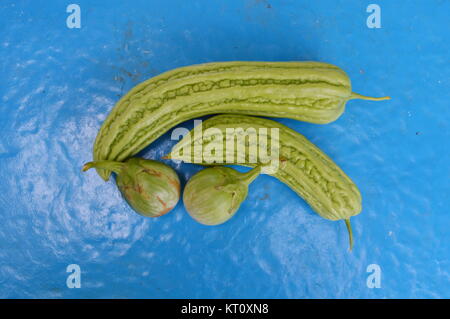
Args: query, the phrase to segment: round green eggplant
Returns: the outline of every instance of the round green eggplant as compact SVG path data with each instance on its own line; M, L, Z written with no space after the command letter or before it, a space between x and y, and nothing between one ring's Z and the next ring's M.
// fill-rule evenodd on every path
M171 211L176 205L180 197L180 182L177 173L169 166L163 163L157 161L140 158L131 158L124 162L109 161L107 160L90 162L84 165L83 171L93 168L107 169L112 171L117 174L116 183L122 195L131 207L138 213L144 216L151 217L159 217Z
M211 167L202 170L195 174L187 183L183 195L183 201L186 209L192 218L204 225L218 225L223 223L230 219L237 211L242 203L247 197L249 184L262 172L259 166L246 173L241 173L229 167Z

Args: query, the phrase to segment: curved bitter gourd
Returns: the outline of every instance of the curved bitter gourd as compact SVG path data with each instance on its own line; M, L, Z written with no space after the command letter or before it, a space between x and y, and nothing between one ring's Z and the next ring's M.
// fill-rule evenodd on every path
M258 156L256 163L240 162L237 154L238 150L243 151L246 157L250 154L249 150L255 142L250 142L249 138L239 138L231 137L236 145L229 149L227 142L230 138L226 131L240 129L247 132L252 128L258 132L258 144L262 140L265 147L276 145L278 150L279 164L278 168L272 175L287 185L298 194L321 216L330 220L345 220L349 235L350 249L353 243L350 217L359 214L362 208L360 192L351 179L323 152L299 133L275 121L251 116L225 114L213 117L203 122L201 128L201 134L195 133L195 128L186 135L173 147L171 152L166 158L180 160L184 162L211 165L235 164L252 167L259 166L264 167L268 163L262 163ZM206 150L223 150L219 153L223 156L217 162L217 152L211 152ZM272 135L271 133L273 128L278 128L278 135Z
M352 92L349 78L343 70L334 65L318 62L217 62L183 67L172 70L152 78L136 86L120 99L102 125L94 143L94 161L105 160L122 161L137 153L174 126L186 120L210 114L229 113L288 118L322 124L336 120L343 112L347 101L351 99L382 100L389 97L377 98L367 97ZM96 169L101 177L107 181L111 172L104 169Z

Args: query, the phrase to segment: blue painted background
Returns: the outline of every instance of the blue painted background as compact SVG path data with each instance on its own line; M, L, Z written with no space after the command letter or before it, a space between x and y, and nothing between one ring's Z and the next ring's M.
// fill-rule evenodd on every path
M450 251L449 246L450 168L449 45L448 24L449 0L377 1L382 10L382 29L368 29L366 23L368 1L231 0L194 0L110 1L75 1L81 8L81 29L66 28L66 1L3 1L0 5L0 111L0 214L0 297L7 298L330 298L450 298ZM315 125L285 119L280 121L304 134L334 159L358 185L363 197L363 213L352 219L356 243L353 253L348 253L347 234L343 222L333 222L320 218L289 188L269 176L261 176L251 185L248 199L234 218L219 227L203 227L189 217L180 203L174 211L158 219L148 219L135 214L121 198L113 182L105 183L92 171L80 173L82 164L90 160L93 141L102 122L117 100L137 83L172 68L196 63L226 60L267 60L272 61L315 60L333 63L349 72L355 92L376 96L389 95L394 98L388 102L350 101L343 117L329 125ZM168 152L174 143L167 133L144 151L143 156L157 159ZM381 289L368 289L366 267L377 263L382 269ZM68 289L66 267L73 263L81 265L81 289ZM198 166L168 162L178 171L183 183L198 170ZM192 127L192 120L182 126Z

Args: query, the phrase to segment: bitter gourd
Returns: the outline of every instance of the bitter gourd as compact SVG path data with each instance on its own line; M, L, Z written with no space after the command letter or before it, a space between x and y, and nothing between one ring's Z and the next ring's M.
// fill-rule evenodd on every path
M279 163L278 169L272 175L286 184L298 194L321 216L330 220L345 220L349 234L350 248L353 244L350 217L359 214L362 208L360 192L351 179L323 152L299 133L277 122L262 118L240 115L226 115L212 117L203 122L201 128L201 134L194 134L195 128L174 146L167 158L193 163L213 165L211 158L217 158L217 153L212 155L204 150L222 150L221 164L236 164L253 167L268 165L260 162L259 156L256 163L242 163L238 161L237 151L240 146L247 156L251 145L250 139L243 136L237 138L233 135L227 135L226 130L241 128L244 132L254 128L258 134L258 141L263 140L266 145L278 145ZM226 140L232 138L237 145L227 149ZM278 128L278 136L270 134L272 128ZM234 162L229 161L234 158Z
M136 86L120 99L104 122L95 140L93 157L95 161L104 160L122 161L137 153L175 125L193 118L210 114L231 113L288 118L315 123L328 123L335 120L341 115L348 100L354 99L381 100L389 97L375 98L363 96L352 92L349 78L344 71L334 65L318 62L220 62L181 67L154 77ZM99 174L105 180L109 179L110 171L98 169Z

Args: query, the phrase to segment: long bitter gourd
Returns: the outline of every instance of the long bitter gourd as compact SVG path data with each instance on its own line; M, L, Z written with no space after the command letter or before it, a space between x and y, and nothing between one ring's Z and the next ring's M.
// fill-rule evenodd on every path
M389 97L374 98L352 93L350 79L343 70L331 64L316 62L220 62L181 67L154 77L136 86L120 99L104 122L96 138L94 146L94 161L107 160L121 161L137 153L175 125L193 118L210 114L232 113L287 118L322 124L336 120L343 112L347 101L351 99L382 100ZM110 171L98 169L99 174L105 180L109 179Z
M227 130L233 130L242 129L241 132L248 132L251 128L258 133L258 144L261 140L267 146L276 144L280 163L277 170L272 175L286 184L298 194L321 216L330 220L345 220L350 239L350 247L353 242L350 221L350 217L359 214L362 208L360 192L351 179L323 152L299 133L277 122L262 118L240 115L219 115L203 121L200 134L195 133L195 128L174 146L171 152L166 158L184 161L184 162L214 165L212 158L216 158L219 150L222 157L219 164L236 164L253 167L268 165L261 162L259 156L255 163L248 163L248 157L252 143L248 135L238 138L234 135L227 134ZM237 152L240 148L246 153L247 162L239 162ZM231 138L236 145L227 148L227 141ZM273 128L279 129L277 135L270 134ZM215 150L212 153L204 150Z

